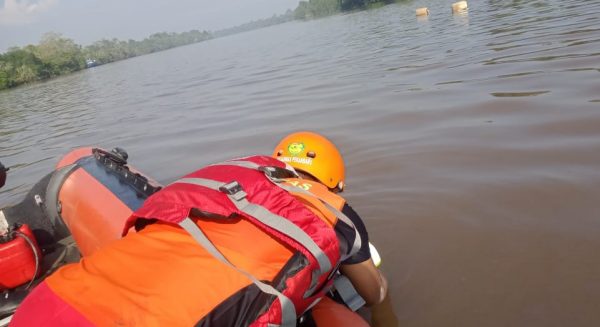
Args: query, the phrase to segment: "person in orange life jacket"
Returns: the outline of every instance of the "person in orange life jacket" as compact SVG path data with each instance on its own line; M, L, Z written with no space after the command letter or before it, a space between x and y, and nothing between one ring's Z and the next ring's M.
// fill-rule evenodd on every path
M288 179L292 186L279 185L263 176L264 168L284 170L283 163L267 157L249 157L210 166L188 175L149 198L143 206L132 215L127 230L134 224L140 230L110 244L78 263L64 266L48 278L29 295L18 309L12 321L13 326L116 325L241 325L264 326L268 324L295 325L297 316L319 300L331 285L329 277L335 270L345 244L338 244L337 232L332 230L336 217L312 195L300 194L307 185L293 186L298 180ZM342 268L369 303L378 303L385 293L385 279L375 270L374 277L366 277L351 267L366 265L358 262ZM377 291L370 290L370 279L378 280ZM341 213L338 217L354 229L352 222ZM354 255L361 251L352 249L349 253Z
M310 132L299 132L287 135L276 147L272 156L290 165L296 170L304 181L294 181L300 186L308 189L312 187L312 181L325 185L332 193L339 194L344 190L345 165L338 149L331 141L321 135ZM347 247L351 246L357 232L360 234L362 245L359 251L354 255L341 262L339 271L348 278L358 293L365 301L367 305L377 309L373 311L372 322L376 325L388 326L397 324L387 294L387 280L378 268L376 268L371 258L367 231L363 222L359 215L343 200L340 210L352 221L356 229L351 228L342 221L338 221L335 226L336 233L340 235L339 239L347 241ZM316 325L341 325L341 321L337 322L330 317L326 317L323 322L319 321L322 315L317 313L323 311L320 304L314 308Z

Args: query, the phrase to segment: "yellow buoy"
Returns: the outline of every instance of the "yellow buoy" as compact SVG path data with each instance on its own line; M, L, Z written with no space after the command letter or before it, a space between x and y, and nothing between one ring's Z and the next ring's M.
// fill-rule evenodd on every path
M467 1L460 1L452 4L452 12L454 13L466 10L468 9L468 6Z
M427 7L416 8L416 16L427 16L429 15L429 11Z

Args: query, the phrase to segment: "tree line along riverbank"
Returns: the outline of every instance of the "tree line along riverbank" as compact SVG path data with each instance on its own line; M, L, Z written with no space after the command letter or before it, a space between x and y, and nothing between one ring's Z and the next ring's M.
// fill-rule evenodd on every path
M104 64L189 44L205 41L210 39L295 20L304 20L322 17L335 14L344 11L367 9L371 7L395 2L398 0L310 0L300 2L295 10L289 10L281 15L275 15L270 18L262 19L234 27L214 32L194 30L180 33L155 33L140 41L132 40L104 39L84 47L75 43L72 39L66 38L60 34L51 32L44 35L38 44L10 48L7 52L0 54L0 90L15 87L20 85L51 78L81 70L91 66Z
M89 65L103 64L164 50L175 47L207 40L213 37L211 33L204 31L193 30L188 32L178 33L156 33L141 41L130 40L126 41L114 39L110 40L104 39L85 47L78 45L74 41L56 33L48 33L44 35L38 45L28 45L22 48L16 47L10 48L6 53L0 54L0 90L36 81L43 80L70 73L83 69ZM86 59L90 59L90 63L86 63Z

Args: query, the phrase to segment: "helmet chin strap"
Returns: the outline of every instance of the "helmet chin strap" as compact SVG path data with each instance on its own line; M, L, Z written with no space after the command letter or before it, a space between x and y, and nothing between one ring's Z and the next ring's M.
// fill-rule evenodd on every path
M299 169L295 169L298 174L300 178L318 182L320 183L320 181L316 178L310 174L304 171Z
M306 172L299 169L295 169L298 174L302 179L306 179L318 182L322 184L324 184L316 178L310 174ZM337 193L341 193L344 189L345 185L343 181L341 181L333 188L329 188L330 191L337 194Z

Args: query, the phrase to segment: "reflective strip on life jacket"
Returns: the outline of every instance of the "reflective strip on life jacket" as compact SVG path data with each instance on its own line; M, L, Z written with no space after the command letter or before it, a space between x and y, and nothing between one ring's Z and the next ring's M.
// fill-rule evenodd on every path
M190 174L148 199L143 206L130 217L124 231L135 223L137 218L156 219L163 222L178 224L196 215L200 218L204 212L223 217L240 216L245 223L249 223L288 250L294 249L296 255L306 262L289 276L281 276L286 283L274 287L292 302L295 312L300 314L326 292L333 283L330 277L340 261L340 239L335 230L336 217L317 197L296 192L293 194L282 188L274 187L276 178L293 178L298 176L289 172L285 164L267 156L255 156L206 167ZM290 314L291 310L283 308L285 299L270 303L268 310L252 320L259 325L286 322L292 320L283 316ZM219 225L219 220L209 219L210 224L204 225L204 218L193 222L198 225L201 232L211 237L212 246L220 249L224 239L212 240L211 225ZM261 280L259 267L249 269L236 260L242 258L223 252L226 259ZM200 241L197 228L186 228L182 225L187 234L214 260L219 260ZM327 189L319 189L320 194L339 210L344 201L336 196L327 197ZM231 275L248 280L248 276L234 269ZM218 293L206 295L219 301ZM264 291L259 285L254 284L252 289ZM282 272L292 268L282 265ZM246 248L238 250L242 257ZM273 293L264 292L272 299ZM244 235L238 233L239 237L243 239Z
M344 214L336 208L322 198L316 194L310 192L300 187L288 184L284 184L285 180L281 179L271 179L276 185L285 190L291 193L295 192L307 195L312 196L318 199L331 211L335 214L337 218L345 223L349 226L356 231L354 241L351 250L342 257L341 262L352 256L356 254L360 249L362 244L362 240L360 234L357 230L353 222Z
M251 274L233 264L226 258L223 255L206 236L195 222L188 217L178 224L191 235L199 244L203 246L205 250L217 259L241 273L251 280L259 289L265 293L276 295L280 302L282 314L281 322L281 326L296 326L296 311L294 305L290 299L271 286L258 280Z
M341 261L342 261L356 254L360 250L362 243L361 237L352 221L344 214L339 210L331 205L331 204L321 197L302 188L294 185L284 184L285 180L286 179L276 178L271 175L277 169L282 169L284 168L264 166L258 164L250 161L238 160L231 160L211 165L216 166L220 165L224 166L228 165L242 167L256 170L264 172L266 177L276 185L290 193L299 193L314 197L321 201L326 207L336 215L336 217L348 225L357 232L354 234L356 235L351 250L342 257Z
M305 298L311 296L318 285L319 277L329 272L332 268L332 264L327 256L311 237L299 227L285 218L272 213L262 206L249 202L246 198L246 194L237 182L225 183L203 178L185 178L175 182L202 186L225 193L234 205L241 211L256 219L267 226L276 230L289 237L301 245L310 252L317 261L319 265L319 271L314 271L311 280L310 286L304 295Z

